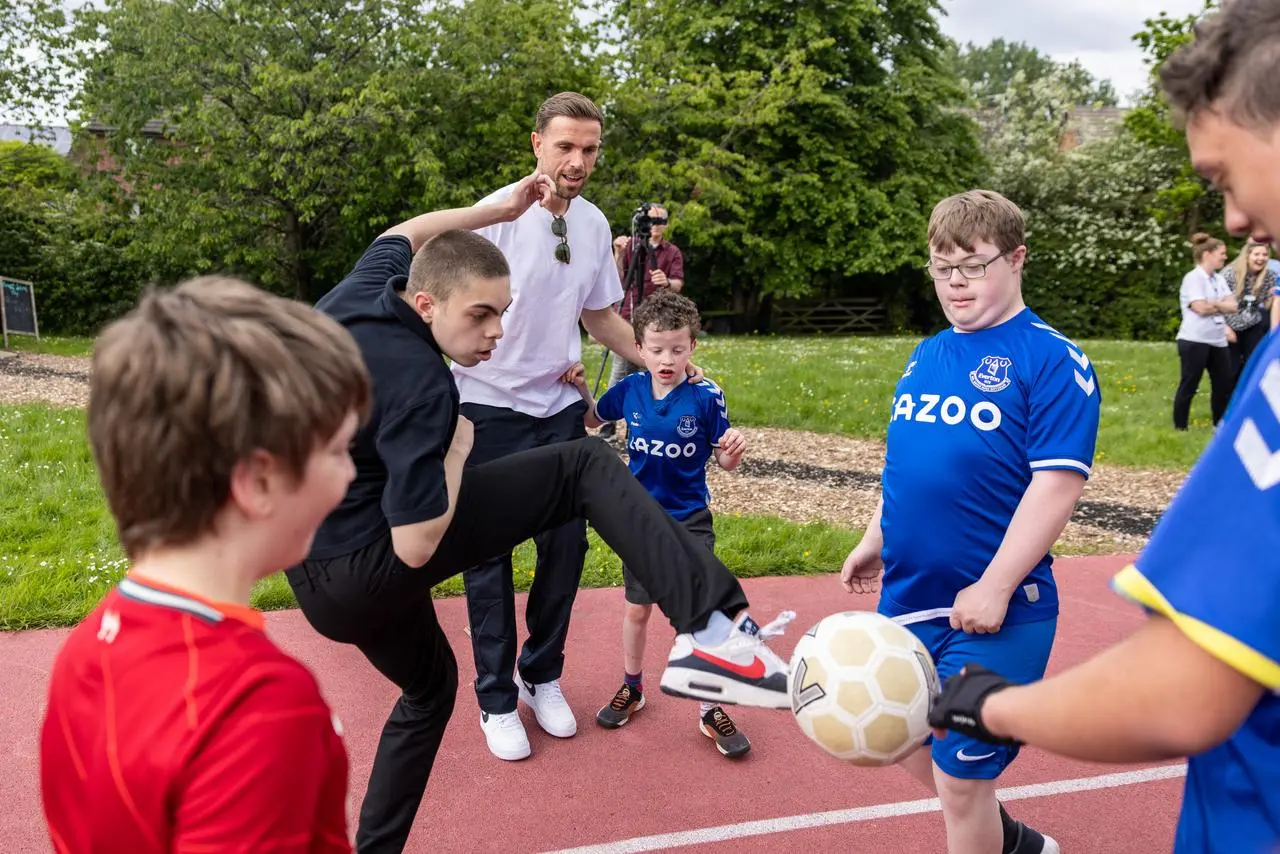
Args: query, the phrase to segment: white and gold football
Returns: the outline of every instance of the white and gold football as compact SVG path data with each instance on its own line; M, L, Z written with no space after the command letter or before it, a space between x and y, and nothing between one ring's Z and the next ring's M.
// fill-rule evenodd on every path
M874 612L854 611L826 616L799 639L791 658L788 685L794 715L802 731L828 754L861 766L882 766L898 762L920 745L929 733L927 718L931 699L938 692L938 679L931 655L911 631Z

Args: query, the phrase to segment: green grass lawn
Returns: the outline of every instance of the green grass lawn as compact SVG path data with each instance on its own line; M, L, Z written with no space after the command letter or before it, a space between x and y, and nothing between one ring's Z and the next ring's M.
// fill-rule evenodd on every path
M81 618L125 570L84 437L84 416L80 411L29 405L0 408L0 630L71 624ZM710 337L700 344L697 361L726 389L732 420L741 425L769 425L882 439L893 389L915 338L845 338L807 339ZM1097 369L1105 398L1098 459L1108 464L1186 469L1208 441L1207 400L1198 400L1192 430L1178 435L1168 425L1168 410L1179 367L1172 344L1083 342ZM836 570L861 533L819 524L800 526L767 516L722 516L716 520L720 556L739 576L824 573ZM585 586L621 585L619 559L593 535L583 580ZM290 607L294 601L282 575L265 580L255 594L255 604L264 608ZM532 579L535 551L526 543L516 553L516 586L525 590ZM87 339L42 339L42 352L88 353ZM594 385L601 347L587 345L588 379ZM440 586L440 595L462 593L458 578Z
M93 339L87 337L65 336L46 336L42 335L38 341L33 337L10 334L9 339L9 350L25 352L72 356L86 356L91 355L93 346Z
M0 581L0 630L66 625L78 621L124 573L127 564L115 540L114 526L98 486L90 452L84 440L84 417L81 411L32 405L0 409ZM721 515L716 522L720 556L740 577L836 571L861 534L820 524L798 525L767 517ZM582 581L586 587L621 585L620 560L593 533ZM263 581L255 593L254 604L265 609L294 606L293 596L282 574ZM515 559L517 589L525 590L532 581L535 553L531 543L518 548ZM439 595L462 594L461 579L454 578L436 588Z
M883 440L891 411L892 393L918 337L833 337L786 338L766 337L707 337L699 342L695 360L725 391L731 419L740 426L773 426ZM1191 429L1182 434L1171 429L1172 396L1178 382L1179 360L1173 343L1077 341L1096 369L1103 401L1097 461L1102 464L1185 470L1195 461L1211 437L1207 377L1193 407ZM586 344L583 353L589 383L594 389L603 348Z

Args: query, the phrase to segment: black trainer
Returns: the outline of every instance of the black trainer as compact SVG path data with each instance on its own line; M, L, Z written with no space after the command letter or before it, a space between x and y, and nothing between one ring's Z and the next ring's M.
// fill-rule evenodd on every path
M598 723L605 728L619 728L626 724L632 715L644 707L645 699L641 690L626 683L616 692L611 702L600 710L596 717Z
M745 755L750 749L750 742L737 728L734 722L720 706L714 706L703 715L699 722L699 728L702 733L713 740L719 752L728 757L735 758Z

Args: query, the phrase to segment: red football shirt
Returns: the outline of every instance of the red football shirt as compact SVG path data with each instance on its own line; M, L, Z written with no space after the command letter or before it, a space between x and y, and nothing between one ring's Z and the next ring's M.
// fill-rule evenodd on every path
M337 721L323 699L312 673L266 638L261 614L251 608L209 602L133 575L123 580L69 636L54 664L41 739L41 779L45 816L57 852L191 852L351 852L347 820L347 757Z

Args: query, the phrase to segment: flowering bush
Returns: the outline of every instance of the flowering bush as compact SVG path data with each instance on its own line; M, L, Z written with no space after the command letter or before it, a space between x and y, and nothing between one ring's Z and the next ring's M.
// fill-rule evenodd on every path
M1028 221L1028 259L1023 289L1030 306L1066 334L1078 337L1171 339L1178 322L1177 289L1182 276L1192 263L1188 244L1177 222L1154 214L1159 192L1173 181L1183 166L1164 149L1147 145L1135 138L1126 127L1118 127L1114 135L1064 152L1061 145L1072 101L1065 81L1052 75L1030 83L1019 78L997 102L1001 119L990 127L984 143L991 163L988 185L1008 196L1023 209Z

